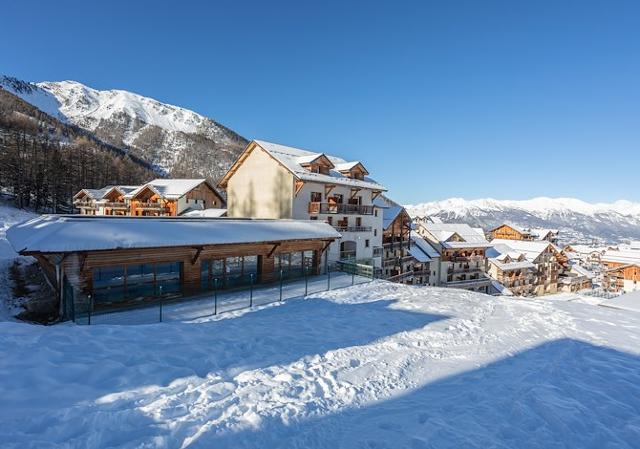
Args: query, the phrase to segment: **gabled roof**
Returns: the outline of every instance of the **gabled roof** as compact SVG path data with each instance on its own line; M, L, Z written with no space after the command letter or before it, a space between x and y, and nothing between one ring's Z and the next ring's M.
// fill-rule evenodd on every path
M330 169L329 174L314 173L304 168L300 160L306 161L311 158L325 153L314 152L269 142L258 140L252 140L230 169L219 183L220 187L225 187L229 179L243 162L249 152L253 151L257 147L261 148L298 179L304 181L343 185L358 188L372 189L378 191L386 191L386 188L367 176L362 180L348 177L334 168ZM324 154L326 156L334 166L348 163L343 159L337 157Z
M500 252L504 252L504 247L508 247L513 251L522 252L529 261L533 262L549 247L550 247L557 251L554 245L547 241L540 241L536 240L532 241L520 240L494 239L490 242L494 248L498 247Z
M434 248L424 239L416 232L412 231L410 235L411 241L410 249L409 250L410 254L420 262L426 262L440 257L438 251Z
M320 221L304 220L266 220L211 218L151 217L116 217L73 215L43 215L13 226L7 232L7 238L16 252L23 254L42 253L56 253L121 249L213 245L285 241L296 240L333 240L341 236L332 226Z
M489 247L490 245L484 236L466 224L442 223L425 223L420 225L426 230L437 240L439 244L446 248L454 248ZM448 241L455 235L459 236L463 240L462 242Z
M349 171L353 170L355 167L359 167L362 172L366 175L370 174L369 173L368 171L360 161L350 161L352 162L347 162L335 165L335 169L338 171L342 172Z
M521 227L512 223L502 223L502 224L492 229L491 229L490 233L504 226L509 227L518 232L525 235L529 235L531 234L529 230Z
M298 157L296 160L301 165L311 164L320 160L321 160L328 166L332 168L335 166L328 157L323 153L314 153L307 155Z
M195 179L166 179L160 178L149 182L129 192L124 196L127 198L134 198L147 187L163 198L172 199L177 199L183 196L202 183L207 183L212 190L217 193L214 187L203 178Z
M382 209L383 219L383 230L387 230L389 227L401 213L405 210L404 207L387 197L383 195L379 195L373 202L374 206L378 207Z
M79 197L81 193L91 198L96 201L102 199L105 194L112 188L112 186L108 186L101 189L83 189L74 195L74 199Z
M640 250L635 250L630 249L626 250L606 250L601 257L601 261L606 262L613 262L625 264L640 264Z

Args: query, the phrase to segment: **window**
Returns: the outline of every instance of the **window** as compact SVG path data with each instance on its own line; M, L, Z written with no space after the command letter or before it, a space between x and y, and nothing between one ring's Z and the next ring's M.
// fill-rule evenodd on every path
M313 202L322 202L322 193L320 192L311 192L310 195L310 201Z
M371 240L367 239L365 241L365 246L367 249L370 245L370 241Z
M339 204L342 204L343 202L343 195L341 194L334 194L333 197L334 201Z
M356 225L357 227L361 227L362 225L362 218L360 217L356 217Z
M316 216L310 216L310 220L318 220L318 217Z
M374 228L374 237L378 236L377 235L377 228Z
M376 208L374 208L374 216L377 217L378 215L378 209Z
M331 225L333 224L333 217L327 217L327 223Z
M182 287L181 282L182 262L168 262L167 263L135 264L125 266L97 268L93 269L93 280L92 291L95 302L111 303L131 299L137 300L169 293L180 293Z

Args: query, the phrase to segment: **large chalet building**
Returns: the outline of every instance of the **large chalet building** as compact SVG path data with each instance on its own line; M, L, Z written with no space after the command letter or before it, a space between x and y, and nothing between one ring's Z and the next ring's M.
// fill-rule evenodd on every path
M491 244L490 257L495 258L505 255L523 254L524 259L520 258L518 259L530 262L535 267L532 273L519 272L522 277L520 282L526 282L529 286L533 280L533 287L529 292L535 295L541 295L557 293L560 273L562 269L562 256L556 247L548 241L544 240L533 241L529 240L501 239L492 239ZM511 260L515 260L515 256L510 256Z
M74 207L83 215L149 216L177 216L194 211L224 208L225 201L213 186L205 179L156 179L140 186L108 186L101 189L83 189L74 196Z
M246 148L220 182L219 186L227 191L227 217L232 218L256 218L314 220L327 223L334 227L342 236L328 247L328 262L349 261L373 266L378 270L382 268L382 211L374 205L374 200L387 189L369 177L369 172L360 161L349 161L323 153L305 150L263 141L253 140Z
M490 230L491 239L517 240L532 241L547 241L553 243L557 243L558 234L558 230L537 228L525 228L510 224L505 223L495 228Z
M490 293L491 280L486 274L486 251L490 246L481 229L473 228L466 224L438 223L428 222L428 220L420 220L417 224L417 233L427 241L439 254L438 285L446 287L458 288L485 293Z
M612 292L628 292L640 290L640 242L631 242L631 245L622 245L617 249L608 249L600 257L602 268L602 287L606 290Z

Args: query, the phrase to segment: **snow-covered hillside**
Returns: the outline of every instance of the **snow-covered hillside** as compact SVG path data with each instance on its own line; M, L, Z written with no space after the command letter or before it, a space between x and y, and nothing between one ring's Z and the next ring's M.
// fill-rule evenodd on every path
M434 215L446 221L463 222L489 229L502 223L509 222L522 226L552 228L561 229L561 239L566 243L590 243L594 240L609 242L616 242L627 239L640 239L640 204L622 200L611 203L589 203L573 198L542 198L520 201L486 199L468 200L458 198L405 206L412 216Z
M97 90L74 81L28 83L11 77L0 76L0 86L49 114L91 132L107 143L123 148L128 148L134 153L167 172L194 177L203 175L217 178L231 163L244 147L246 140L231 130L208 118L189 110L123 90Z
M502 299L458 290L414 287L375 282L218 319L136 326L34 326L17 323L0 323L0 440L6 448L268 448L319 448L602 447L633 448L640 438L640 314L579 303Z

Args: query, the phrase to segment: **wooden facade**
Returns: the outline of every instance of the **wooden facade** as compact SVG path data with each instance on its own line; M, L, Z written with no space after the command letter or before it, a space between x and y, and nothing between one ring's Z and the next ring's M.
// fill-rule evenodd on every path
M152 301L160 296L165 297L188 296L212 289L212 284L203 278L203 267L211 261L225 261L229 258L255 257L257 261L256 274L249 279L252 284L269 283L280 279L280 273L276 271L276 262L284 255L299 253L310 256L304 260L303 271L296 271L292 277L320 274L322 254L331 240L317 239L274 242L258 242L254 243L129 249L106 250L48 254L42 253L33 253L51 284L55 286L61 300L61 312L69 318L75 307L66 303L70 301L83 301L87 303L90 294L94 299L92 303L96 310ZM94 279L98 269L115 268L124 268L122 273L127 273L123 282L124 292L128 292L129 267L139 267L143 264L150 267L168 263L179 264L179 288L163 291L150 288L155 293L138 297L124 293L122 298L114 297L112 301L100 301ZM226 285L223 281L216 279L215 288L224 289ZM149 283L158 283L158 275L154 271ZM65 284L72 286L73 293L66 291ZM249 278L245 277L245 283L248 287Z
M602 263L604 269L602 278L603 288L608 291L616 292L636 290L640 282L640 265L634 264L627 264L618 262L604 261Z
M494 239L519 240L534 240L534 237L529 233L515 228L506 224L504 224L491 230L491 238Z

